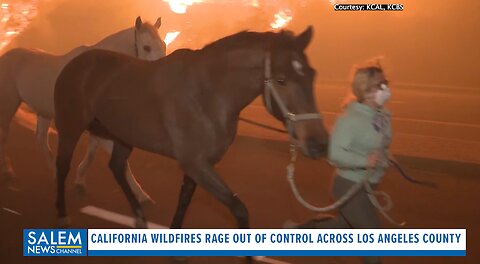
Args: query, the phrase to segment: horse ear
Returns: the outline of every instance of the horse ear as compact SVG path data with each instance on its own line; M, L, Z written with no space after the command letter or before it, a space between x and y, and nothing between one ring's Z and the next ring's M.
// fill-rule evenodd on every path
M309 26L306 30L296 37L295 43L296 41L296 46L301 50L305 50L305 49L309 44L312 38L313 34L313 27L311 26Z
M158 29L159 29L162 23L162 21L161 17L158 17L158 18L155 23L154 26Z
M143 23L141 18L139 15L136 19L135 24L135 26L137 30L141 29Z

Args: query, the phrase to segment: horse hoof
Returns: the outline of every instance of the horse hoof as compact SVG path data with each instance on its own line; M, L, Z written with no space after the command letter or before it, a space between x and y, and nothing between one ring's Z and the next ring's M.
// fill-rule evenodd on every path
M79 183L75 184L75 188L77 193L78 194L82 196L86 196L87 192L86 187L84 184L77 184Z
M61 228L67 228L71 225L71 221L69 217L67 216L59 218L57 220L57 226Z
M147 222L143 219L137 218L135 222L135 227L139 229L145 229L149 228L147 226Z

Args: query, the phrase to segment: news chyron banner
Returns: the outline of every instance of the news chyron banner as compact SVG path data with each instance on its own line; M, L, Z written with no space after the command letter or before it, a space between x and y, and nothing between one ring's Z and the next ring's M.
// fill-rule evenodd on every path
M24 229L23 251L25 256L466 256L466 229Z

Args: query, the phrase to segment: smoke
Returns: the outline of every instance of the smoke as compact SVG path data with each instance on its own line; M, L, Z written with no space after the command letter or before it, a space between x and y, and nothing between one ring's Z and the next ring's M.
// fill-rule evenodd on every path
M91 45L108 35L128 26L132 26L134 22L135 17L129 14L133 11L135 1L125 0L120 1L110 0L97 1L93 0L42 0L38 8L39 14L31 23L28 29L14 41L14 46L19 46L29 48L38 48L53 53L62 54L80 45L86 44Z
M299 33L312 24L315 32L313 41L307 50L311 63L317 69L319 82L346 81L352 65L377 56L384 56L388 62L389 78L400 83L424 84L446 86L475 87L480 89L480 80L476 71L480 66L480 54L477 50L480 45L480 18L476 11L480 9L480 2L464 0L454 1L405 1L403 12L335 12L329 0L304 1L282 0L259 0L260 8L243 5L241 1L221 1L225 4L202 3L191 6L185 15L175 14L163 0L41 0L38 15L32 22L28 29L15 39L13 45L30 48L39 48L49 52L60 54L80 45L92 45L107 35L133 25L136 15L141 15L144 20L155 21L158 16L162 16L163 23L160 31L162 38L168 31L181 31L180 36L172 44L169 51L178 48L198 48L223 36L247 29L261 31L268 30L272 15L284 6L292 10L293 19L287 28Z

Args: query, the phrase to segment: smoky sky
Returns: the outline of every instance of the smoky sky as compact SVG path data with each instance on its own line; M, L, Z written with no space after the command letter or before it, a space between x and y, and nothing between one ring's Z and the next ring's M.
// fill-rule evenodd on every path
M312 65L318 72L317 81L346 81L352 65L377 56L383 56L389 77L394 82L411 84L471 88L480 90L480 15L480 1L472 0L442 1L414 0L404 1L342 1L346 2L362 2L403 3L405 11L401 12L344 12L334 11L328 0L308 0L303 8L299 1L273 1L258 1L269 2L269 9L275 9L275 5L291 8L294 18L287 28L297 33L303 31L309 24L314 26L314 39L306 51ZM163 23L160 32L162 37L169 30L179 30L184 31L183 40L189 40L186 46L190 48L198 48L221 37L244 29L257 30L265 30L270 16L276 11L244 7L239 4L204 4L190 7L186 16L172 13L167 4L160 0L41 0L39 7L39 14L30 25L8 48L16 47L39 48L51 53L60 54L80 45L91 45L108 35L134 24L135 16L140 15L146 20L154 22L158 16L162 17Z

